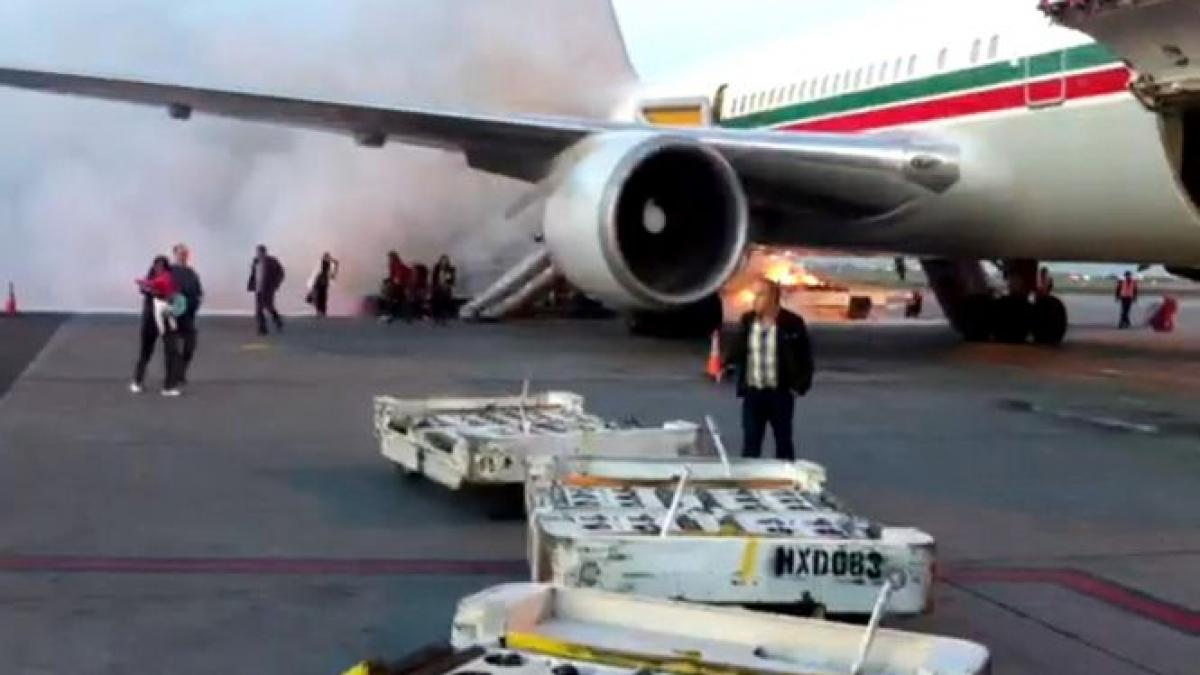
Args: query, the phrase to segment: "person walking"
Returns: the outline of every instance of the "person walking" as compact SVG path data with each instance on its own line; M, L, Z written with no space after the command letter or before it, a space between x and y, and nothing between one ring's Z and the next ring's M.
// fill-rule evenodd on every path
M1118 281L1115 293L1115 296L1120 305L1120 315L1118 329L1128 329L1131 325L1130 313L1133 306L1137 301L1138 297L1138 285L1131 272L1126 271L1122 279Z
M795 396L805 396L811 388L813 373L813 356L805 322L800 316L781 308L781 289L778 283L763 280L755 298L753 311L747 313L740 319L738 332L725 362L737 369L737 394L742 399L743 457L760 458L766 426L771 425L775 442L776 458L794 461L793 423Z
M426 265L419 263L412 266L411 282L408 293L411 318L423 319L428 315L430 271Z
M275 306L275 297L285 278L285 271L278 259L268 253L266 246L259 244L256 250L256 255L252 263L247 290L255 295L255 313L259 335L264 335L268 333L267 317L268 313L274 322L277 332L283 332L283 321Z
M309 304L313 305L319 317L325 317L327 313L328 294L330 285L336 279L341 263L328 252L324 252L308 283L308 294L306 300Z
M185 311L176 319L177 336L179 347L179 363L178 380L180 385L186 385L188 373L197 348L198 334L196 321L198 312L203 299L203 289L199 276L190 265L190 251L185 244L179 243L173 247L172 252L174 260L170 269L173 280L179 292L184 297L186 304Z
M380 320L389 323L401 318L408 318L409 314L407 293L411 275L411 269L404 264L396 251L392 250L387 255L387 276L384 280L382 287L382 294L385 306Z
M452 265L448 256L443 253L434 266L432 272L431 312L436 323L443 324L450 315L453 308L453 290L456 284L457 274L456 268Z
M161 336L164 355L164 378L162 396L176 397L182 394L179 388L180 359L178 350L176 314L182 314L177 304L184 301L178 292L171 273L169 260L164 256L157 256L145 278L135 281L143 297L139 358L136 363L130 391L136 394L143 392L146 369L154 353L157 342Z

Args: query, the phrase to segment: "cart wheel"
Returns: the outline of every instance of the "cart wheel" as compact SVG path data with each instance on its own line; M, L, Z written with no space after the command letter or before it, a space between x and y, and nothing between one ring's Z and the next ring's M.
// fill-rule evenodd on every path
M825 620L827 617L827 611L825 605L817 603L811 610L809 614L809 618L820 620Z
M497 485L477 489L476 493L477 497L482 503L488 519L494 521L505 521L524 520L526 512L523 489L523 485L517 484L515 485Z

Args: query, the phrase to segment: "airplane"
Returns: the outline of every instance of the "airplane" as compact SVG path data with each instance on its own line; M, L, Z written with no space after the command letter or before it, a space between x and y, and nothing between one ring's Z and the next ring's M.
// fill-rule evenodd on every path
M1200 59L1200 17L1185 0L1079 0L1030 3L946 2L937 14L791 43L775 70L740 73L704 86L640 83L629 63L613 8L606 1L590 41L621 44L623 82L605 83L621 93L608 118L469 113L413 107L380 107L66 73L0 68L0 86L158 106L180 121L204 114L346 134L369 149L398 141L463 153L470 167L531 183L532 187L512 210L541 209L542 260L590 296L664 326L706 314L751 243L918 256L949 321L966 339L1058 344L1068 329L1067 309L1056 296L1033 293L1040 260L1161 263L1181 276L1200 280ZM981 261L1000 261L1008 283L1002 294L991 289Z

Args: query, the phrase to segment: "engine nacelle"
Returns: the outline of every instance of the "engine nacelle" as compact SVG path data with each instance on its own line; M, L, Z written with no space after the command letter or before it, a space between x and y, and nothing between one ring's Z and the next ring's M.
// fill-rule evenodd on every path
M545 239L555 265L577 288L613 307L633 309L667 309L695 303L716 293L737 267L747 244L749 223L747 201L739 179L723 156L702 144L661 132L609 132L585 139L561 157L556 172L557 184L546 202L544 217Z

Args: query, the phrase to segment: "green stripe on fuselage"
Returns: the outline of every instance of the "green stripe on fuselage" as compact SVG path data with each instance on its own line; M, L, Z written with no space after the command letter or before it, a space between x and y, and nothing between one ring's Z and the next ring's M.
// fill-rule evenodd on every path
M975 89L1015 83L1025 79L1041 77L1061 72L1071 72L1115 63L1120 60L1102 44L1094 43L1073 48L1040 54L1014 62L995 63L933 76L917 80L893 84L820 100L801 103L722 120L720 126L732 128L757 128L801 121L813 118L903 103Z

